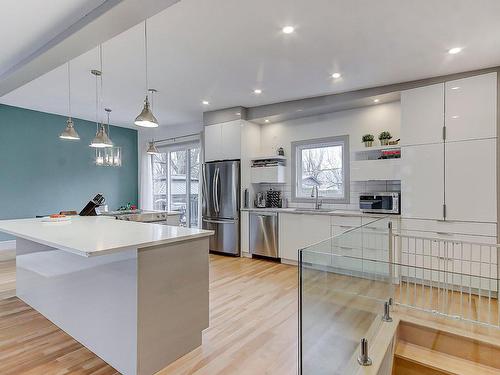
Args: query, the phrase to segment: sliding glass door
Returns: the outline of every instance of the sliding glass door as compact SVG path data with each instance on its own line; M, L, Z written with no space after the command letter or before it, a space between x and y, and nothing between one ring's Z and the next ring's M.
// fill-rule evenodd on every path
M153 199L153 207L156 210L173 211L180 211L180 215L181 225L191 227L198 227L199 218L200 162L200 150L199 143L188 143L186 144L172 145L164 147L158 147L162 154L152 155Z

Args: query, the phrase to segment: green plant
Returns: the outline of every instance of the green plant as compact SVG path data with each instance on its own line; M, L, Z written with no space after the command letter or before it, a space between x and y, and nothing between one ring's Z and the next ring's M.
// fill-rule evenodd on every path
M371 134L366 134L362 136L362 142L367 142L374 141L374 136Z
M378 137L379 140L388 140L392 138L392 136L389 131L384 131L380 133Z

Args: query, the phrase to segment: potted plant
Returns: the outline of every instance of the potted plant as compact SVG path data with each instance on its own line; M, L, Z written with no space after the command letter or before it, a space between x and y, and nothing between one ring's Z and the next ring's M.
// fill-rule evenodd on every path
M380 141L382 146L385 146L389 144L389 140L393 137L392 136L389 131L384 131L380 133L378 138L379 138Z
M364 142L366 148L367 147L372 147L374 139L374 136L371 134L366 134L362 136L362 142Z

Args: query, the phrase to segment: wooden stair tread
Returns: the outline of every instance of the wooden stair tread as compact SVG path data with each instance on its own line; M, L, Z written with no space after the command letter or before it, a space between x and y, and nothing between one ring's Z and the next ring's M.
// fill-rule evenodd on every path
M469 361L464 359L440 352L404 341L399 341L396 347L395 357L422 365L423 366L428 367L446 374L455 375L496 375L500 374L500 369L498 369Z

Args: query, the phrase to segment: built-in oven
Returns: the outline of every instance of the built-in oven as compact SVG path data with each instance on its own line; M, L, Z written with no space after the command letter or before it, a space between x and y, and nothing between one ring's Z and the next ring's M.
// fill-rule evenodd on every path
M375 193L361 193L359 201L359 207L362 212L371 213L375 213L400 214L400 192L377 192Z

